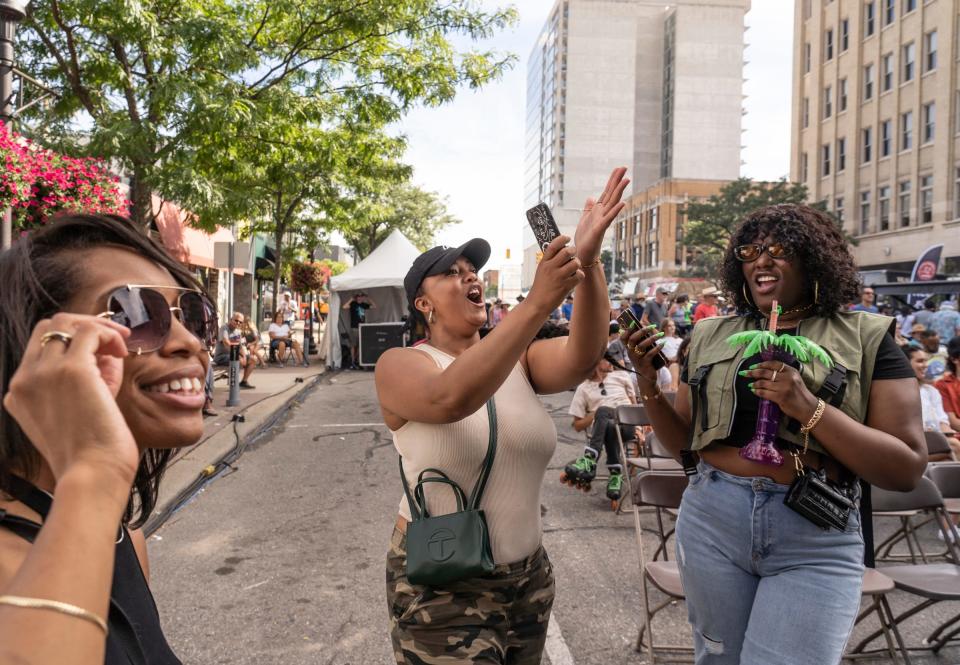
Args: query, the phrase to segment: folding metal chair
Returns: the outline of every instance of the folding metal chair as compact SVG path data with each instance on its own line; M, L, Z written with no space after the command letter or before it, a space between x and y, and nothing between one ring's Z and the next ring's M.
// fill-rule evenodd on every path
M880 624L880 632L873 635L883 634L887 647L886 651L893 663L899 663L901 655L906 665L911 665L908 653L900 633L894 621L894 616L886 596L896 588L892 579L873 568L867 568L864 573L861 594L862 598L870 600L870 604L861 611L854 623L858 624L872 614L876 614ZM862 650L868 642L864 641L857 648L859 652L855 650L844 656L848 659L870 657L879 652L879 650L864 653Z
M929 464L925 473L935 484L943 497L945 509L952 515L960 514L960 463L954 462L941 462Z
M616 432L621 458L624 462L624 478L626 482L627 492L623 495L633 498L634 492L631 480L634 472L640 472L648 470L666 470L671 471L682 470L682 466L660 445L654 454L650 447L659 443L652 432L645 438L640 451L643 455L637 456L628 456L625 442L622 437L620 430L621 425L637 427L649 426L651 422L644 406L640 405L622 405L616 408L615 416L617 425ZM622 499L616 510L617 514L621 513L625 507Z
M944 600L960 601L960 567L955 563L925 563L884 567L877 570L893 580L895 588L925 599L916 606L892 618L889 625L895 635L899 633L898 627L901 622ZM914 510L934 513L934 521L942 531L950 554L954 561L960 561L960 547L957 542L958 533L945 508L942 496L933 481L923 476L915 489L910 492L891 492L874 487L872 491L873 505L896 511ZM960 628L955 627L960 620L960 615L956 615L936 628L924 641L924 647L910 647L910 650L930 650L936 653L948 642L960 633ZM880 636L882 629L864 638L851 653L876 653L864 649L870 642ZM906 649L901 647L901 651L906 656Z
M643 621L640 627L635 648L638 652L646 649L650 663L665 662L692 662L693 646L675 643L655 645L652 624L655 615L665 608L685 598L678 567L675 561L655 560L660 552L666 553L668 541L674 530L665 531L658 516L659 532L659 545L652 561L647 563L643 548L643 531L640 521L639 507L643 505L654 507L658 510L679 508L683 493L687 484L686 474L667 471L647 471L640 474L636 479L632 508L633 512L641 576L641 586L644 609ZM655 587L667 597L651 609L648 583ZM659 651L666 652L666 656L658 660Z
M925 431L924 434L928 452L929 461L934 462L953 461L953 456L952 450L945 435L941 432L937 431Z

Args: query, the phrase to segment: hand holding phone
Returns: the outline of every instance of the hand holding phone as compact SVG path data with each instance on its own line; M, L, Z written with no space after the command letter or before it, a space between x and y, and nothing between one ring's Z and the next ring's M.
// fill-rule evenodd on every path
M617 320L621 329L621 338L625 340L642 328L641 324L630 307L620 313ZM652 359L653 368L658 371L667 365L668 361L661 349Z

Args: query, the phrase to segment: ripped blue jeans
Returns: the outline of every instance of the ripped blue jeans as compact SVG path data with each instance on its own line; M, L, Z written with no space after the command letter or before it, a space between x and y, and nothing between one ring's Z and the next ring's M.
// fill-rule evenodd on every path
M822 530L783 504L788 487L765 478L735 477L701 462L683 497L676 528L676 553L685 592L698 665L832 665L839 662L858 612L863 570L863 542L858 511L852 510L846 532Z

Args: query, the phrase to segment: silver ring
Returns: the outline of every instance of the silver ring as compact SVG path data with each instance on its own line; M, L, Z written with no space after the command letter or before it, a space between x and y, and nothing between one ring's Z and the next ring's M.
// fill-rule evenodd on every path
M68 348L73 338L73 335L60 331L51 331L42 335L40 341L42 348L49 342L54 339L62 342Z

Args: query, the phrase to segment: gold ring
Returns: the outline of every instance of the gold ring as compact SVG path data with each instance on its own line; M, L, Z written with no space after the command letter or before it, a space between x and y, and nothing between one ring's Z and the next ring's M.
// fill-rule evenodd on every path
M629 351L634 351L636 347L635 345L627 344L626 347Z
M50 341L55 339L64 343L64 345L68 348L73 338L72 334L60 331L51 331L42 335L40 341L42 348Z
M771 382L775 382L777 378L779 371L780 370L775 370L774 369L773 374L770 380Z
M781 364L781 369L780 367L778 371L784 371L786 367L785 362L782 361Z

